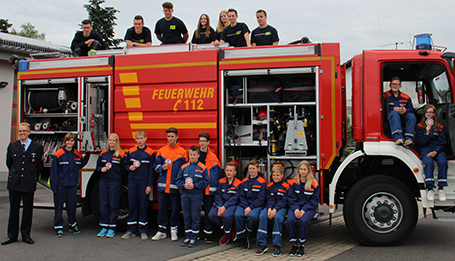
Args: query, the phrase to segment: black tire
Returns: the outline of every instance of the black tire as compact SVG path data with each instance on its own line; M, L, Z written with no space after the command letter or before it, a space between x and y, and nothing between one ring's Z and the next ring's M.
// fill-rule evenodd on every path
M119 201L119 210L118 221L117 226L122 228L126 227L127 220L128 214L129 216L128 199L128 190L127 186L122 184L121 187L121 193ZM92 213L98 222L101 216L100 200L99 193L99 180L97 180L92 189L90 201Z
M417 203L409 188L403 184L400 180L384 175L375 175L363 179L356 183L349 191L344 202L343 212L346 225L353 235L361 242L366 245L396 245L406 238L411 235L417 223L418 213Z

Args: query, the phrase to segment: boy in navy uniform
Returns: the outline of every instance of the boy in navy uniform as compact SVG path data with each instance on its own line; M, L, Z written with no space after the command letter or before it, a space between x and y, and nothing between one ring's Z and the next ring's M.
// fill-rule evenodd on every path
M289 189L289 185L283 180L284 172L284 167L277 165L272 168L272 181L267 185L266 196L266 206L261 212L259 218L259 226L257 236L257 244L259 247L255 255L262 255L268 250L267 243L267 238L268 220L273 220L274 222L272 236L274 249L273 256L280 256L281 254L282 240L281 235L287 209L287 190Z
M186 43L188 39L189 35L186 27L183 21L178 18L173 16L173 4L169 2L164 2L162 5L163 9L164 17L157 21L155 28L155 33L158 40L160 40L164 44L177 44Z
M141 240L148 240L147 211L149 202L148 195L151 191L152 185L153 187L154 174L153 164L155 160L155 155L154 150L146 146L147 134L142 130L138 130L136 133L136 140L138 145L130 149L127 155L125 167L129 172L128 177L128 198L129 210L130 210L127 222L128 230L121 238L124 239L135 237L138 230L141 234Z
M197 239L199 234L200 221L202 205L203 192L209 183L207 168L203 164L198 161L199 155L199 147L193 145L189 150L189 156L190 162L183 165L178 174L176 183L178 187L182 192L181 201L184 219L186 238L181 245L183 247L187 246L191 248L196 246Z
M238 15L236 9L228 9L228 17L230 24L229 26L225 27L221 33L221 38L220 42L223 43L227 42L230 46L239 47L251 46L250 39L250 35L249 37L250 32L247 25L245 23L237 22Z
M76 149L76 134L72 133L65 134L63 141L63 147L56 151L53 158L50 176L50 182L51 188L54 193L54 203L55 207L54 224L54 228L56 232L56 237L63 237L63 225L64 221L62 215L63 205L65 202L68 217L69 226L68 231L76 234L80 233L76 221L77 194L77 186L79 182L79 177L80 171L87 163L90 157L90 153L86 151L86 155L82 158L82 154Z
M203 203L203 207L205 215L204 231L205 235L205 239L206 243L213 243L213 238L212 233L213 224L208 217L208 215L213 205L219 179L220 179L223 173L220 162L215 154L211 151L209 146L210 142L210 136L207 132L203 132L199 134L199 138L200 152L199 161L205 165L208 171L209 184L204 192Z
M259 27L258 27L252 31L251 36L251 42L252 46L274 45L278 45L279 39L277 30L273 27L267 24L267 14L265 10L260 9L256 12L256 16Z
M229 241L231 237L235 238L235 232L233 229L234 213L238 203L238 189L241 183L235 176L237 172L236 169L236 164L233 162L227 162L225 170L226 177L219 180L214 200L215 204L209 212L208 217L212 222L223 228L224 234L218 243L221 245L226 245Z
M248 165L249 177L243 179L239 189L239 204L236 209L235 214L235 226L237 237L237 239L244 239L246 249L250 248L249 236L253 231L253 226L259 219L260 212L264 207L266 186L266 182L262 177L258 176L259 170L259 162L256 160L251 160ZM246 218L246 224L244 223Z

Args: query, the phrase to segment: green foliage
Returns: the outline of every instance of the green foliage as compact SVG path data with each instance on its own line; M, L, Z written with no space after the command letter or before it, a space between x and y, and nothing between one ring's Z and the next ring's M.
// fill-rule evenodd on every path
M347 157L354 149L355 145L355 143L352 136L352 125L350 116L348 114L347 118L346 135L346 147L344 151L343 150L343 155L342 157L343 159Z
M44 40L45 40L45 33L41 33L41 34L36 30L35 26L32 25L31 22L26 22L28 23L24 23L20 26L21 30L19 32L15 29L13 28L11 32L11 34L22 36L35 39Z
M0 19L0 32L9 33L9 28L13 27L11 26L13 25L8 22L8 19Z
M113 7L100 7L106 0L90 0L88 4L84 4L84 8L87 10L89 18L92 20L93 30L100 34L106 43L107 47L118 47L118 44L123 40L118 38L114 38L114 26L118 24L115 22L117 18L115 14L121 12Z

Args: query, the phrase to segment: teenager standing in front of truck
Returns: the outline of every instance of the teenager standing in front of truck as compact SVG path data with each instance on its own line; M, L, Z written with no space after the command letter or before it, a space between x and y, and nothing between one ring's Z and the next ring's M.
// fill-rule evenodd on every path
M54 203L55 207L54 224L54 228L56 232L56 237L63 237L63 225L64 221L62 216L63 204L65 203L68 216L69 227L67 231L77 234L81 233L76 224L77 191L77 187L79 180L79 172L87 163L90 157L90 152L87 152L83 158L81 152L75 149L77 136L73 133L67 133L63 140L63 147L56 151L53 158L50 176L50 180L51 188L54 193Z

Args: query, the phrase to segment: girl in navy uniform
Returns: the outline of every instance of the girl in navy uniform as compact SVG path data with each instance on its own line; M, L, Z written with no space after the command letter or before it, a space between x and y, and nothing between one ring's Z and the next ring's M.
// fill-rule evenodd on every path
M427 200L433 201L435 196L434 189L435 189L434 182L434 161L436 161L438 166L438 197L440 201L446 201L446 197L443 191L443 187L447 186L447 171L448 167L446 154L444 150L447 143L444 127L440 123L436 114L436 110L435 106L430 104L425 107L423 113L423 117L421 121L417 126L416 131L416 141L419 146L424 167L425 177L425 183L427 191Z
M114 237L118 218L118 210L121 185L121 179L126 157L119 144L119 138L117 134L111 133L108 138L107 144L107 148L101 152L97 161L97 171L101 173L99 185L101 213L102 213L99 223L102 228L100 232L96 235L99 237L106 237L110 238Z
M54 154L50 176L50 182L52 190L54 194L55 215L54 218L54 228L56 231L56 237L63 237L63 223L64 223L62 214L63 204L65 203L68 216L69 227L68 231L78 235L80 231L77 226L76 219L77 193L76 194L80 171L87 163L90 157L90 153L88 151L83 158L81 152L75 149L77 136L73 133L69 133L64 136L62 147Z
M319 186L313 175L309 161L301 161L298 167L298 173L295 180L289 180L288 182L290 186L288 193L288 198L289 208L285 225L290 235L290 242L293 246L289 254L292 256L304 256L304 247L308 233L310 224L310 220L314 217L319 200ZM298 225L300 229L296 229ZM295 234L297 230L299 234Z

